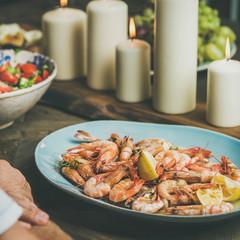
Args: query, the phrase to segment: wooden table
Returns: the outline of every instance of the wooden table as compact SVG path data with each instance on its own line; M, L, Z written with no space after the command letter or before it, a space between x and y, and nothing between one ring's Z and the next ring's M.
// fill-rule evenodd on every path
M0 131L0 157L9 161L12 165L21 170L28 180L32 187L34 197L38 205L50 214L51 219L55 222L75 239L111 239L116 240L125 239L160 239L169 240L173 239L186 240L217 240L240 239L239 217L230 220L226 222L208 225L194 226L167 226L145 221L110 211L93 205L75 198L64 192L59 190L44 179L36 167L34 156L34 151L37 144L41 139L56 130L66 126L87 121L94 119L119 119L136 120L171 124L175 123L202 127L225 133L235 137L240 138L240 132L239 127L235 128L216 128L209 125L205 122L206 74L206 71L198 73L198 106L196 110L191 113L180 115L167 115L154 112L151 108L150 100L140 104L129 104L118 102L114 96L114 92L101 92L93 91L87 88L84 79L68 82L54 82L40 103L39 103L27 113L21 117L10 127L4 130ZM33 24L40 27L40 20L41 14L49 8L48 1L26 0L20 1L7 2L1 6L0 15L1 22L23 22ZM238 24L230 24L240 37ZM64 96L65 106L62 106L59 100ZM26 7L20 9L20 2ZM147 115L151 113L151 120ZM98 97L98 102L93 96ZM238 51L236 58L240 56ZM60 91L61 88L67 91ZM140 113L145 112L145 116ZM85 94L81 97L79 94Z

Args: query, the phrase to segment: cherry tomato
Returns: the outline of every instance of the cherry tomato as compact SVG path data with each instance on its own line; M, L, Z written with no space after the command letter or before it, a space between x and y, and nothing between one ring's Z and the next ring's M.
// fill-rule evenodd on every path
M11 67L11 65L9 61L8 62L0 67L0 72L4 71L5 70L9 67Z
M16 85L17 84L19 79L18 78L18 77L7 70L3 70L5 71L0 72L0 79L1 81L10 83L14 85Z
M22 66L23 65L19 63L14 67L17 68L21 68Z
M1 81L0 82L0 93L11 92L12 91L12 87L8 85Z
M34 76L35 77L31 80L35 83L34 84L40 83L39 82L43 81L43 78L41 76L38 75Z
M47 70L45 69L43 69L43 71L42 75L44 80L49 76L49 74Z
M29 63L25 63L27 64L23 64L21 67L22 72L23 70L24 76L22 76L28 78L32 75L33 76L35 75L37 71L37 67L33 64Z

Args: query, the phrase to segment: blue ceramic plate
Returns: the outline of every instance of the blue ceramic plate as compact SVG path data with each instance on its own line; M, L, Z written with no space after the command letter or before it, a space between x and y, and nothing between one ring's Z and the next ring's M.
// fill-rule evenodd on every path
M160 137L165 139L176 145L188 147L199 146L210 150L219 158L222 154L228 157L240 168L239 155L240 157L240 140L215 132L199 128L193 127L173 125L168 125L145 123L121 121L92 121L71 126L61 129L45 137L38 145L35 151L35 157L37 166L45 178L54 185L62 190L67 192L79 198L89 202L124 214L131 215L144 219L168 223L202 223L218 221L240 214L240 210L237 209L232 212L223 214L204 216L171 216L155 214L149 214L138 212L128 209L108 204L101 200L91 198L83 194L82 190L76 187L68 181L60 174L58 164L61 159L61 154L65 153L67 149L79 145L79 140L74 138L74 134L79 130L83 130L90 133L92 135L102 139L108 139L111 133L117 133L121 137L128 135L133 138L136 142L143 139L149 138Z

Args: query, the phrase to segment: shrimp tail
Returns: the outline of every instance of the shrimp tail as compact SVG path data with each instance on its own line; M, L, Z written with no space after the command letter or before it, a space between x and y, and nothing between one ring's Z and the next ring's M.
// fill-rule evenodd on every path
M96 141L100 139L97 138L92 136L88 133L84 131L80 130L78 130L76 134L75 133L74 137L80 140L91 141Z
M62 174L67 178L78 186L80 186L84 187L85 183L85 181L79 174L76 170L69 167L63 167L61 170Z

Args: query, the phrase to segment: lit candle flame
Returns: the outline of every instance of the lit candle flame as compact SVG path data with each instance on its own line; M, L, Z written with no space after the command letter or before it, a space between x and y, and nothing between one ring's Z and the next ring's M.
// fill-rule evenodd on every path
M227 37L226 44L225 55L227 60L231 59L230 58L230 42L229 37Z
M134 20L131 16L129 24L129 34L131 39L135 37L136 35L136 29Z
M63 7L67 6L68 2L68 0L60 0L60 4L62 8Z

